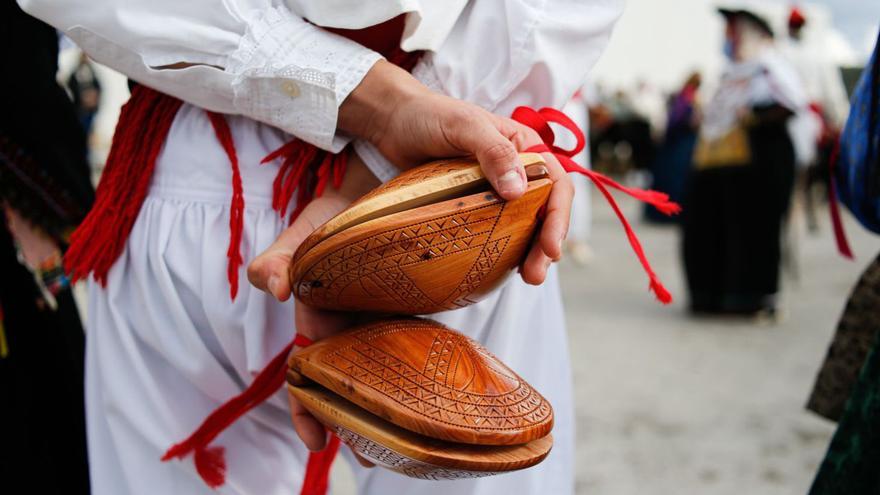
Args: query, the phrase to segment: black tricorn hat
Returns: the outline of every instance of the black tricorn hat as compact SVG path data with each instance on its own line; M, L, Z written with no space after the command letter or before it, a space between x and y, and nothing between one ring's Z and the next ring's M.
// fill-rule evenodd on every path
M735 9L719 7L717 11L728 19L737 18L737 17L746 19L754 24L769 36L774 38L774 33L769 23L761 16L747 9Z

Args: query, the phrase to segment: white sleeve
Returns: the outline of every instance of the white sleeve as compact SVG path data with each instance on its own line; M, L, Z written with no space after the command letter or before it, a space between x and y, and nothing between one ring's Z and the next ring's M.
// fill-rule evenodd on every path
M204 108L224 113L241 114L279 128L317 146L334 152L342 149L349 139L337 134L336 126L339 106L381 56L359 44L316 27L290 11L283 3L272 0L18 0L24 10L63 31L94 59L117 70L139 82ZM181 69L168 68L177 64L190 65Z
M508 116L519 105L561 108L584 83L587 75L607 45L613 27L623 10L624 0L482 0L468 4L445 41L436 52L427 54L413 72L414 76L432 89L475 104L499 115ZM355 140L355 149L371 170L382 180L398 173L396 167L382 157L371 144Z

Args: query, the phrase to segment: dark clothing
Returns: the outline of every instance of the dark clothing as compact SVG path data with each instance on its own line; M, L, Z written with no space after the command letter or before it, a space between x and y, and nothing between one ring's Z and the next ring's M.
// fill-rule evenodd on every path
M878 256L862 275L852 292L837 326L835 334L817 378L806 408L833 421L840 421L847 401L878 335L880 335L880 256Z
M52 310L34 280L34 275L17 260L15 247L0 207L0 330L4 345L0 346L0 427L4 431L0 447L0 478L7 492L89 494L84 402L84 334L69 287L56 289L57 310ZM14 68L14 76L0 78L0 201L64 246L67 236L89 209L94 197L86 155L85 137L68 96L56 82L58 38L54 29L22 12L15 1L0 2L0 55L6 67Z
M695 92L686 88L674 97L669 106L669 116L664 139L651 166L652 176L652 189L668 194L671 200L678 203L683 201L685 186L690 170L697 134L693 121L693 117L695 110ZM666 215L650 205L645 205L645 216L648 221L659 223L677 223L681 217Z
M3 323L8 352L0 361L0 427L4 433L0 445L0 478L8 493L61 494L79 495L89 493L89 486L85 428L84 393L84 335L70 290L66 289L55 296L59 306L54 312L45 305L29 271L17 261L12 242L4 224L0 221L0 271L3 275L0 285L0 303L3 309Z
M82 219L91 206L94 196L88 167L85 137L69 98L56 81L58 49L58 37L54 29L22 12L15 1L0 2L0 55L6 67L15 69L15 77L0 77L0 197L28 219L59 239Z
M778 291L783 219L789 205L794 179L795 158L792 143L785 125L785 118L772 118L749 128L748 136L752 159L750 163L696 170L692 173L683 208L683 253L692 310L696 312L747 314L773 308L775 295Z
M810 490L809 495L871 495L880 493L880 421L880 333L862 369L822 464Z

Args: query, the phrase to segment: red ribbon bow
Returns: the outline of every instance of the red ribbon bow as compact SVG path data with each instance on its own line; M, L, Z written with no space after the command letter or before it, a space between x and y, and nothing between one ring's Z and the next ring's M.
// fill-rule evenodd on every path
M560 111L552 108L543 108L537 111L528 107L521 106L515 109L511 118L535 130L544 143L530 147L524 151L541 153L546 152L552 153L559 161L566 172L575 172L587 176L602 193L622 223L632 248L642 265L650 280L649 288L663 304L672 302L672 296L660 281L649 262L637 236L608 189L614 188L653 206L666 215L677 214L682 210L677 203L670 201L668 195L657 191L626 187L604 175L580 166L571 158L584 149L586 142L584 134L570 118ZM578 142L573 149L567 150L555 145L555 133L550 126L551 122L559 125L571 132Z

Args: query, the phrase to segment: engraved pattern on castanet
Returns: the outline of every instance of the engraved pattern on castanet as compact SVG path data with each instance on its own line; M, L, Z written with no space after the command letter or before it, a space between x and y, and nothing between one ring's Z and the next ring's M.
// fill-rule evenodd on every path
M378 444L337 424L334 429L337 436L359 454L374 463L414 478L429 480L447 480L476 478L494 475L500 473L491 471L472 471L443 468L408 457L382 445Z
M517 377L501 372L487 361L479 369L487 369L516 383L512 390L496 394L481 394L463 390L469 382L455 387L447 385L452 378L447 374L441 381L435 378L441 362L444 369L448 369L443 349L448 341L455 342L445 354L449 357L465 337L450 331L432 322L414 321L389 325L380 332L372 332L358 331L351 336L358 342L323 356L323 362L364 385L369 387L418 415L431 421L481 432L528 429L547 421L552 412L550 404L526 383ZM400 359L375 347L370 340L393 333L421 331L436 333L434 340L442 349L438 352L435 345L430 347L423 370L416 369ZM471 359L481 359L477 354L489 353L472 341L478 352L466 351L459 359L466 355Z
M396 305L395 310L402 313L417 314L457 308L473 302L466 299L480 284L506 249L509 237L489 241L506 204L499 202L466 210L428 221L388 230L344 246L321 257L306 270L295 288L300 299L308 305L338 309L348 309L340 296L352 284L357 283L362 291L378 298L388 298ZM420 289L417 283L404 274L403 267L436 261L441 258L473 249L482 249L477 260L456 289L441 301L434 301ZM373 286L380 288L382 294L370 294Z

